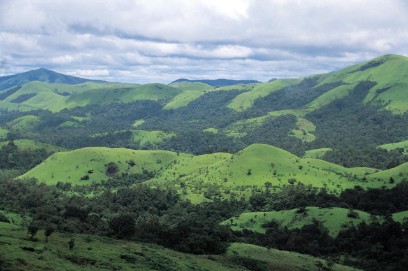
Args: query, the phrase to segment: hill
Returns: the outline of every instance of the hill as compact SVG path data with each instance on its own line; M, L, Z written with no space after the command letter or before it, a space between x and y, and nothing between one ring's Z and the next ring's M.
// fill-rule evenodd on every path
M318 262L327 265L325 260L292 252L267 249L251 245L234 243L230 245L227 253L223 255L201 256L186 254L166 249L157 245L138 243L88 235L55 233L50 236L48 243L42 240L43 232L38 233L39 239L31 240L27 237L26 231L21 229L17 226L0 222L0 242L2 246L2 252L0 256L0 270L27 270L28 265L31 271L50 270L50 266L59 270L185 270L194 270L201 271L218 270L222 271L235 270L254 270L246 267L245 260L264 266L264 270L272 270L284 266L286 270L315 270ZM335 264L332 270L356 270L345 266ZM68 242L72 237L76 241L73 250L69 250Z
M259 83L259 81L253 80L242 80L222 79L207 79L191 80L182 78L174 81L171 84L183 82L197 83L201 83L209 85L213 87L220 87L233 85L244 84L250 84Z
M0 77L0 91L13 87L26 84L33 81L37 81L51 83L74 84L79 84L87 82L103 82L99 80L93 80L61 74L44 68L33 70L18 74L14 75Z
M265 233L268 227L263 225L273 220L283 227L288 227L289 229L300 228L305 225L310 224L315 220L322 222L324 227L328 229L330 235L335 238L341 230L343 230L352 225L355 226L364 221L368 223L370 222L370 214L362 211L354 210L353 215L349 215L350 213L349 209L339 208L321 208L308 206L303 210L296 209L279 211L265 212L252 212L244 213L236 217L231 218L223 222L224 225L229 225L233 231L241 231L245 229L255 231L253 232Z
M89 147L76 150L56 153L36 167L19 177L23 179L32 177L48 184L55 184L59 182L67 182L83 185L108 180L115 175L149 172L150 176L149 184L153 186L175 188L185 197L196 203L217 199L249 195L254 188L261 189L268 187L274 190L300 182L318 188L325 188L331 193L338 194L343 190L357 186L368 188L393 187L402 181L407 177L404 170L408 163L392 169L381 171L370 168L347 168L318 159L310 158L301 158L282 149L263 144L254 144L235 154L219 153L195 155L158 150L133 150L120 148ZM116 165L115 173L110 174L108 169L110 164ZM389 181L392 176L393 182Z

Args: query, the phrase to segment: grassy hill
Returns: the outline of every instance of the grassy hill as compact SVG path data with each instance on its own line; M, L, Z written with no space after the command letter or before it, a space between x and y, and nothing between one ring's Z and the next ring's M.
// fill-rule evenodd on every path
M23 139L19 139L13 141L16 146L20 149L25 150L31 150L44 149L48 152L52 152L53 153L55 152L66 151L66 149L52 145L34 141L33 140ZM5 145L10 141L2 141L4 142L0 142L0 147Z
M50 236L48 242L44 242L42 230L37 234L38 238L33 241L27 238L26 230L22 230L19 226L0 222L0 242L1 246L0 263L0 270L25 270L38 271L55 269L56 270L175 270L192 270L203 271L218 270L222 271L235 270L253 270L245 267L247 261L263 266L265 270L276 270L276 268L286 268L283 270L315 270L317 261L327 266L327 261L321 259L296 253L263 248L251 245L234 243L230 245L226 254L210 256L196 256L173 251L156 245L138 243L93 236L55 233ZM332 270L356 270L351 268L335 264ZM69 250L68 242L72 237L76 241L73 250Z
M312 224L313 219L322 222L324 226L329 230L329 234L333 237L336 237L341 230L346 228L350 225L356 225L364 221L368 223L370 222L370 215L367 213L362 211L354 210L353 213L356 217L349 217L349 209L339 208L328 208L310 207L305 208L306 212L300 212L296 209L279 211L265 212L252 212L244 213L236 217L231 218L223 222L222 224L230 226L233 231L241 231L245 229L255 231L253 232L265 233L268 228L261 226L264 224L273 220L279 223L283 227L288 227L289 229L300 228L305 225Z
M152 171L156 171L170 163L176 159L177 155L174 153L166 151L150 151L121 149L123 148L114 149L99 147L90 147L72 151L55 153L35 168L21 176L21 178L29 178L34 177L43 182L50 184L55 184L58 182L69 182L75 184L89 184L93 182L99 182L110 178L107 173L107 163L115 163L118 168L118 173L122 172L131 173L141 173L145 170Z
M175 188L194 202L200 202L217 197L229 197L233 195L246 195L255 187L263 189L267 186L276 189L298 182L318 188L326 188L333 193L340 193L342 190L356 186L377 188L385 186L392 187L407 177L407 163L393 169L382 171L370 168L347 168L318 159L310 158L301 158L286 151L269 145L261 144L254 144L235 154L217 153L195 156L188 154L157 150L134 150L117 148L91 147L71 151L55 153L42 163L20 177L27 178L33 177L48 184L54 184L60 181L76 184L87 184L107 180L112 176L107 176L107 164L112 162L118 165L118 173L141 173L144 169L156 175L148 182L153 185ZM156 140L160 140L160 136L164 136L160 131L158 135L150 134ZM392 175L394 182L388 181ZM141 138L145 136L142 131Z

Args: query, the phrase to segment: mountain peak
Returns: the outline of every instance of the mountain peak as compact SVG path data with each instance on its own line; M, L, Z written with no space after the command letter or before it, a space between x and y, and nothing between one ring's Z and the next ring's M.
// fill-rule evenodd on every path
M11 87L25 84L34 81L39 81L49 83L54 83L75 84L79 84L91 81L96 82L103 82L99 80L92 80L63 74L44 68L37 68L39 69L32 70L18 74L8 76L0 77L0 91Z

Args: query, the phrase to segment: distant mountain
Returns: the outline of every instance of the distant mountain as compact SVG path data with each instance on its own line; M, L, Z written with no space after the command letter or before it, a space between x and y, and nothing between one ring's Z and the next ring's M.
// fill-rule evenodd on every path
M25 84L34 81L39 81L49 83L77 84L91 81L96 82L104 82L97 80L93 80L77 77L62 74L43 68L33 70L18 74L8 76L0 77L0 91L8 88Z
M260 83L260 81L254 80L242 80L222 79L216 79L212 80L208 79L192 80L182 78L172 82L171 84L175 83L184 82L192 82L190 83L198 82L207 84L214 87L218 87L234 85L241 84L247 84Z

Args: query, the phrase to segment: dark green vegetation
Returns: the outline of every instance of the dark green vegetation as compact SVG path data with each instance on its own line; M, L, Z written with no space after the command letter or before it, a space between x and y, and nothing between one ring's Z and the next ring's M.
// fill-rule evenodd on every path
M353 266L367 270L405 270L408 257L408 158L407 151L408 129L408 59L400 56L388 55L340 71L296 79L271 80L267 83L225 80L178 80L168 85L111 83L72 77L42 69L0 79L0 270L46 270L52 260L63 270L351 270L334 263ZM326 261L311 257L324 257Z

